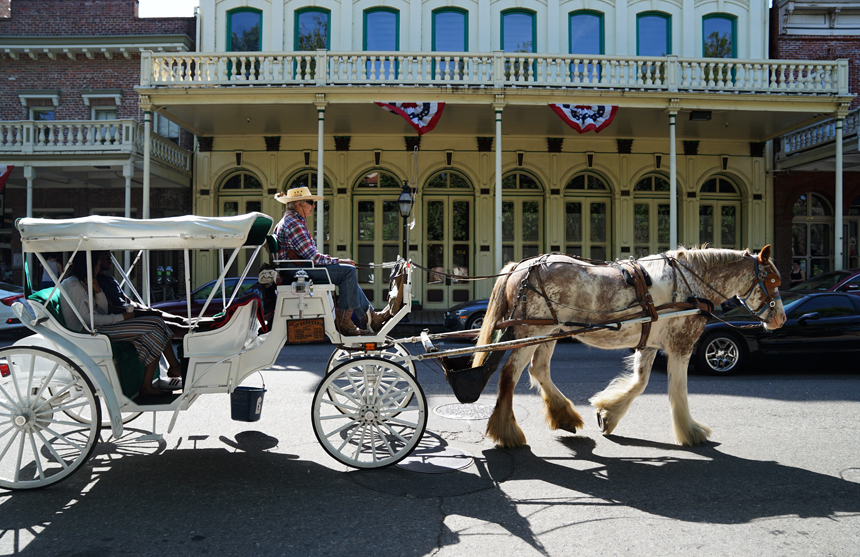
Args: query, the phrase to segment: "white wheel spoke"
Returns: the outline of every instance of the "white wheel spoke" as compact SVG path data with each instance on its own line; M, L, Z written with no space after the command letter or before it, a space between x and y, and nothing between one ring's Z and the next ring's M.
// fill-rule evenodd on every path
M51 429L46 427L44 430L71 446L76 448L78 451L83 452L84 448L71 441L61 434Z
M39 390L36 394L34 398L38 399L50 383L57 369L59 369L60 363L56 361L53 366L46 379L42 381L42 384Z
M83 429L82 424L78 422L57 420L55 419L38 419L38 424L48 424L63 425L67 426L76 427Z
M394 454L395 454L386 437L380 430L379 432L379 436L386 448L390 456L394 456ZM379 424L376 429L379 430L383 424Z
M36 446L34 437L32 432L28 432L27 436L29 437L32 453L33 451L33 457L37 468L39 479L44 480L44 472L41 461L40 455Z
M325 416L320 416L320 420L326 420L341 419L346 418L353 419L358 418L358 413L345 413L341 414L336 414Z
M15 408L8 406L2 402L0 402L0 407L1 407L11 412L15 412ZM2 390L2 386L0 386L0 390ZM4 393L6 392L4 391L3 391Z
M91 403L88 400L84 399L80 402L79 402L65 406L56 407L52 407L48 410L35 412L37 415L42 414L62 412L75 408L87 406ZM40 408L44 407L43 404Z
M411 428L415 428L417 427L417 423L413 423L402 420L395 417L390 417L392 418L388 418L387 422L391 422L400 425Z
M338 453L351 441L358 429L357 427L354 427L348 436L341 444L338 448ZM333 432L327 435L328 438L337 433L344 430L348 427L355 426L356 423L350 423L344 426Z
M352 406L333 400L323 399L321 402L324 404L337 407L337 408L341 408L345 410L357 410L356 406Z
M72 387L76 384L77 380L73 378L72 381L63 386L62 389L56 392L48 399L44 402L42 406L45 404L50 404L59 398L64 394Z
M23 451L25 443L23 430L21 433L21 438L19 443L19 447L16 464L14 476L14 480L17 484L19 477L23 455Z
M18 365L10 365L10 369L12 370L12 382L15 388L15 391L18 397L17 399L20 406L24 404L25 398L21 395L20 388L17 376L19 374L15 371L18 369Z
M9 395L5 388L0 384L0 392L11 402L13 406L11 407L5 405L3 406L11 411L13 411L21 406L21 402L20 398L16 399ZM13 375L12 383L17 385L15 381Z
M36 358L31 356L28 376L27 388L26 393L27 393L26 402L27 406L30 406L31 403L30 394L34 377L35 365Z
M48 449L64 470L68 468L68 466L64 459L58 454L52 445L45 438L40 431L35 432L40 438L45 447L49 448Z
M383 423L379 425L381 425L385 427L390 433L398 438L405 443L408 443L407 439L406 439L392 428L387 423Z
M340 394L357 405L361 405L362 401L357 399L341 389L337 385L332 385L330 388Z
M363 445L366 434L366 425L361 427L361 436L359 442L356 446L353 457L356 460L358 460L358 456L361 449Z
M9 442L8 442L0 455L0 460L1 462L8 451L17 436L17 431L10 437ZM4 431L0 437L4 436L11 430L15 429L14 426Z

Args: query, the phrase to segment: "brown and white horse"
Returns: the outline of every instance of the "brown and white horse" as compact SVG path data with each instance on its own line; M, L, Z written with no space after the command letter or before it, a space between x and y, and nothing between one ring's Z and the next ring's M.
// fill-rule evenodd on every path
M497 322L528 319L533 323L513 324L513 339L522 339L576 328L570 323L612 323L635 317L643 312L634 288L625 283L620 267L624 262L607 265L596 265L563 255L549 255L506 266L494 287L477 345L490 344ZM690 295L706 299L716 305L736 295L768 330L781 327L785 320L785 313L777 290L780 280L776 267L769 260L771 246L766 246L757 257L746 251L719 249L681 249L637 260L651 278L650 294L656 307L684 300ZM704 442L712 432L707 426L693 420L689 410L687 396L687 367L695 343L704 329L707 318L699 314L672 318L662 317L653 322L645 345L635 351L630 372L614 379L607 388L590 399L598 414L598 421L605 435L614 430L634 399L645 390L658 349L664 350L668 358L668 388L675 435L681 445L694 445ZM555 341L513 349L500 373L496 407L487 425L487 434L501 447L517 447L526 444L524 433L516 422L512 408L513 389L528 363L532 386L538 385L546 407L546 418L550 428L573 432L583 427L583 420L572 404L552 382L549 367ZM619 330L597 330L577 337L585 344L606 349L633 348L640 344L642 324L623 324ZM476 353L473 365L482 365L487 353ZM544 324L532 324L538 319L545 320Z

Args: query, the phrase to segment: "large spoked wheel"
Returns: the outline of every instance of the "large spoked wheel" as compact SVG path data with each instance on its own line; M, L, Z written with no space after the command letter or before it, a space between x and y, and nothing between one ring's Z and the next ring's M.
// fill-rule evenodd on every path
M344 362L325 377L317 389L313 400L312 415L314 431L323 448L336 460L356 468L377 468L395 464L410 454L420 441L425 430L428 417L425 394L413 376L401 365L379 357L363 357ZM407 399L411 401L405 406L401 405Z
M77 365L61 354L44 348L14 346L0 350L0 487L16 490L42 488L62 481L79 469L91 455L98 439L101 420L100 402L90 381ZM93 417L90 423L86 424L66 419L66 413L73 411Z
M413 377L417 377L414 362L404 358L409 356L410 354L406 348L399 344L396 344L382 350L369 353L352 351L341 349L335 350L330 357L326 369L326 374L329 374L334 368L343 363L352 359L367 357L379 357L396 363L405 368ZM401 400L399 405L402 407L408 406L412 399L412 393ZM334 397L336 393L330 393L330 396Z
M81 424L87 425L91 423L92 419L88 406L83 406L64 411L69 418ZM122 423L127 424L142 415L142 412L126 412L121 414ZM67 393L64 395L60 395L61 399L70 399L75 397L79 393ZM111 428L111 422L106 418L101 424L101 428ZM101 415L107 417L107 410L103 400L102 403ZM49 392L52 397L55 393L56 389L49 387ZM76 387L78 390L80 387Z
M706 373L714 375L730 375L739 372L746 363L746 356L743 347L736 336L729 333L715 332L708 335L700 341L697 351L697 367Z

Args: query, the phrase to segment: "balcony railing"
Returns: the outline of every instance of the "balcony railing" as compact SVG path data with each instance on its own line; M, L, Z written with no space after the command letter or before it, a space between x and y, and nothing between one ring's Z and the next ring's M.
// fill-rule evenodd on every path
M309 52L278 52L142 54L141 87L248 86L445 85L475 87L567 87L604 89L734 93L739 92L793 94L829 94L848 95L848 61L747 60L716 58L699 58L623 56L583 56L494 52L490 53L422 52L334 52L320 50Z
M135 120L76 120L72 121L22 121L0 122L0 154L42 154L65 155L86 153L91 154L120 154L143 153L144 126ZM181 170L190 171L191 153L183 148L153 132L150 143L152 159Z
M835 144L836 136L836 119L829 120L801 129L781 137L781 149L777 156L778 160L784 160L794 155L831 143ZM856 109L846 115L843 124L843 141L858 135L858 128L860 128L860 109Z

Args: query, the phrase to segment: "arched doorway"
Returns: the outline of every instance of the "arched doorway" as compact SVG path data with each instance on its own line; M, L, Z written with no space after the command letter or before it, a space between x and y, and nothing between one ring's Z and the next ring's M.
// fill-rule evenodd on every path
M502 202L502 257L503 263L520 260L539 255L544 252L543 245L543 188L536 178L522 171L515 171L502 178L503 197Z
M670 201L669 197L670 185L668 181L664 176L657 174L644 176L634 187L634 254L637 259L651 254L664 252L670 249Z
M610 190L603 178L593 173L584 173L573 177L567 184L564 191L565 215L565 253L601 261L605 261L609 252L610 209L611 203Z
M262 202L263 188L261 183L255 175L245 170L240 170L227 175L218 188L218 216L233 216L253 212L260 212L262 208ZM228 276L238 276L245 266L252 253L247 250L241 250L231 266ZM258 257L249 273L257 274L259 270L259 259ZM225 251L224 256L224 263L228 261L229 255Z
M331 218L331 201L333 192L328 179L324 176L324 189L323 193L324 199L321 203L323 208L323 246L316 246L321 253L331 254L330 238L331 238L330 226ZM303 169L290 177L286 182L283 191L301 187L308 187L313 194L316 194L317 189L317 173L315 169ZM307 219L307 223L308 229L316 242L316 222L317 210Z
M821 196L811 192L800 196L793 208L792 233L792 261L798 261L807 278L832 270L833 246L832 242L834 221L832 208L828 201Z
M433 175L424 184L422 197L425 228L424 247L424 266L439 272L428 273L424 296L424 305L428 308L447 308L454 304L467 301L472 297L472 284L443 275L471 275L474 267L474 189L466 176L454 171L443 171Z
M401 191L402 183L393 173L382 169L374 169L361 176L353 190L353 213L355 217L353 228L353 258L358 265L367 265L395 261L402 248L402 222L397 203L397 199ZM357 273L359 284L370 302L378 309L385 305L388 292L386 269L359 268Z
M741 197L739 189L731 180L722 176L714 176L704 182L699 192L699 242L715 248L740 249L741 231L740 227Z

